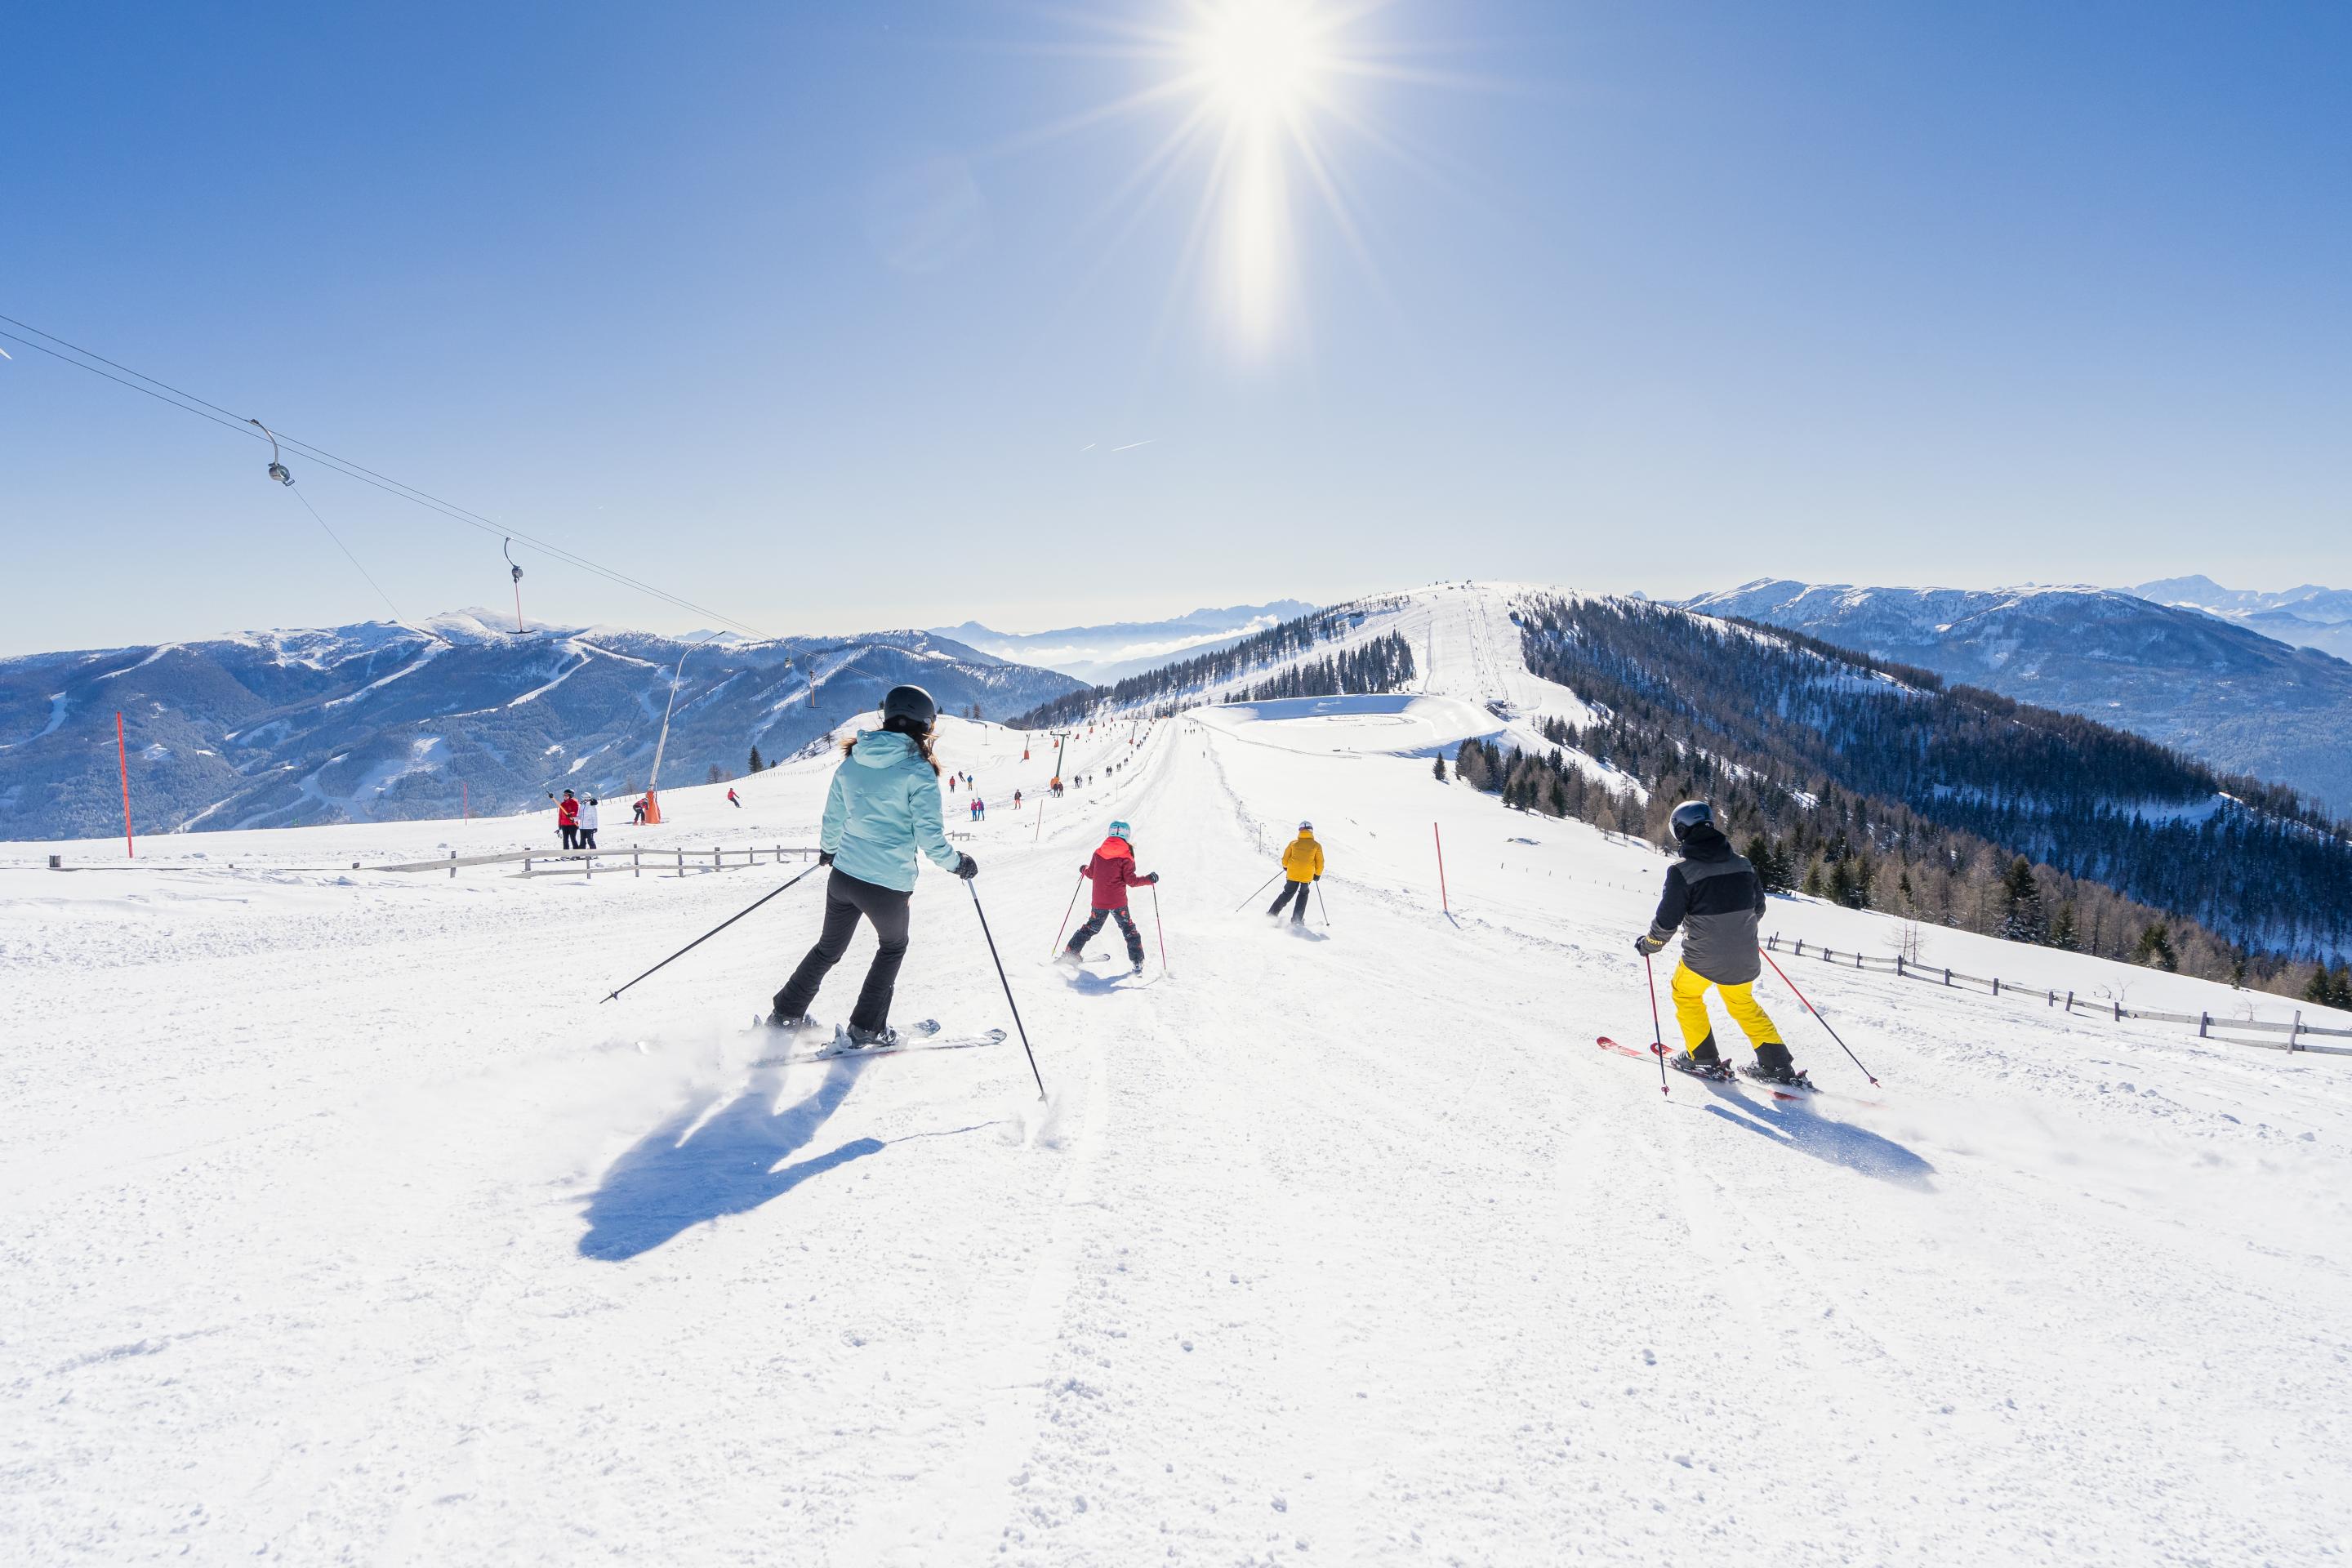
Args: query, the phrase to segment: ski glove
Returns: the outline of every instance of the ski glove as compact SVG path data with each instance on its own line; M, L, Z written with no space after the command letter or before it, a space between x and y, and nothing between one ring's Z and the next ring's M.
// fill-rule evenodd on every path
M831 867L835 862L835 857L832 851L821 851L817 862L819 866Z
M954 874L968 880L976 877L979 868L975 858L967 854L962 856Z
M1635 939L1635 950L1644 957L1654 956L1664 949L1666 944L1666 939L1646 933Z
M1160 874L1155 872L1147 875L1145 881L1156 886L1160 879Z

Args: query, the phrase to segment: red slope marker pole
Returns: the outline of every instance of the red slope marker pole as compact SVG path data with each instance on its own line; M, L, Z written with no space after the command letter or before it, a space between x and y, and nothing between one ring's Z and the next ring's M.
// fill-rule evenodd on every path
M1759 946L1759 952L1791 992L1824 1028L1859 1069L1863 1071L1873 1087L1879 1087L1879 1081L1854 1055L1818 1010L1789 979L1771 956Z
M126 858L135 858L135 854L128 786L127 760L122 714L117 710L118 752L126 840Z
M1447 895L1443 858L1442 836L1439 831L1439 825L1433 822L1433 834L1436 847L1436 854L1441 884L1441 906L1450 916L1450 901Z
M1654 1040L1651 1049L1657 1058L1661 1078L1662 1095L1669 1094L1664 1061L1665 1054L1656 994L1654 963L1646 952L1644 958L1654 1023Z

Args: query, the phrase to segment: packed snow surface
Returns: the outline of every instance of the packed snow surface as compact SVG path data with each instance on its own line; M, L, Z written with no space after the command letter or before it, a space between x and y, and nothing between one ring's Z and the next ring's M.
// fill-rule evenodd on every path
M1593 1044L1652 1038L1642 962L1633 952L1665 864L1655 851L1435 781L1426 759L1275 740L1287 719L1224 713L1078 736L1063 771L1098 781L1039 806L1051 759L1003 729L950 722L943 760L978 772L989 819L948 823L983 868L972 888L925 870L897 1017L1011 1027L971 895L983 902L1049 1093L1041 1103L1020 1046L785 1066L746 1026L815 933L816 877L607 1005L597 999L800 868L693 870L696 853L811 843L831 758L664 797L667 826L631 830L625 803L604 803L604 843L646 848L636 874L392 873L364 867L552 842L547 818L297 829L66 847L69 872L0 864L0 1195L7 1219L0 1281L0 1562L718 1564L2311 1563L2345 1551L2352 1502L2337 1474L2352 1404L2352 1059L2269 1051L1814 964L1794 977L1884 1081L1874 1089L1771 977L1759 990L1829 1094L1803 1103L1677 1079ZM1135 824L1148 973L1106 961L1070 979L1045 963L1084 860L1113 815ZM1929 931L1925 960L2221 1014L2248 998L2200 982ZM1461 660L1503 663L1501 595L1461 588L1409 607L1440 645L1431 695L1549 710L1523 671L1486 689ZM1300 932L1268 927L1264 883L1299 817L1312 816L1331 858L1314 920ZM1784 900L1768 922L1785 935L1892 952L1893 921ZM843 1017L871 944L863 938L818 1004Z

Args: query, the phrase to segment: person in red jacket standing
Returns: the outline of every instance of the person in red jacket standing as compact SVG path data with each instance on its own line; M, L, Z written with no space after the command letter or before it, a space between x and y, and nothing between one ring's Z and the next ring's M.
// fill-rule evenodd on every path
M1109 826L1108 835L1081 873L1092 882L1092 911L1088 920L1076 930L1058 961L1074 967L1082 961L1084 945L1102 930L1107 921L1115 919L1125 937L1134 972L1139 973L1144 966L1145 945L1129 910L1127 889L1136 886L1157 885L1159 874L1138 874L1129 823L1115 820Z
M573 849L578 847L578 827L581 805L573 791L566 788L557 809L557 823L562 848Z

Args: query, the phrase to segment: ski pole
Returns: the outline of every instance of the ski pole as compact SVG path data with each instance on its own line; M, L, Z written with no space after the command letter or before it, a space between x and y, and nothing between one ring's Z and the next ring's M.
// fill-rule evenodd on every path
M971 880L967 878L966 884L971 895L975 910L1013 1016L1040 1092L1040 1100L1046 1100L1046 1093L1028 1040L1014 1001L982 909Z
M1666 1080L1665 1052L1656 995L1654 963L1650 955L1645 952L1644 959L1654 1020L1654 1041L1652 1048L1657 1058L1660 1069L1662 1095L1670 1094Z
M1314 879L1317 899L1323 916L1324 924L1328 928L1330 923L1328 913L1328 906L1320 890L1320 880L1319 876Z
M1055 952L1059 952L1063 935L1066 934L1069 918L1074 911L1075 902L1078 890L1077 887L1074 886L1072 898L1066 909L1065 918L1057 933L1055 945ZM1078 875L1078 882L1082 885L1086 879L1086 873L1082 870Z
M1152 885L1152 890L1154 904L1155 926L1162 956L1163 977L1168 973L1168 964L1165 946L1164 931L1164 924L1161 920L1159 901L1157 895L1157 882Z
M1879 1087L1879 1081L1859 1059L1818 1010L1789 979L1774 960L1759 945L1759 952L1792 993L1840 1046L1874 1087Z
M753 911L771 900L792 888L819 868L821 862L812 865L739 913L704 934L603 998L602 1002L613 1001L621 994Z
M1282 871L1278 871L1260 884L1259 888L1245 897L1236 908L1235 912L1239 912L1262 893L1265 888L1271 885L1276 879L1283 875Z

